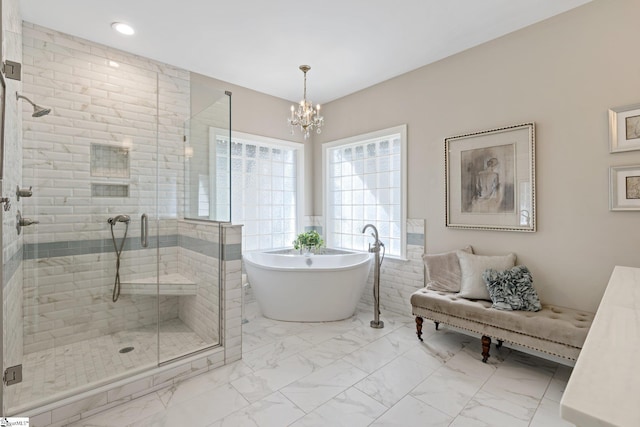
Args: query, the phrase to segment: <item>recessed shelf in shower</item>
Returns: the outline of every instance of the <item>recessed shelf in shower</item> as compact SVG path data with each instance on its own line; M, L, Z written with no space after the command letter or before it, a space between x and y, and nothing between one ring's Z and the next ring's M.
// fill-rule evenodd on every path
M129 197L129 185L125 184L109 184L91 183L91 197Z

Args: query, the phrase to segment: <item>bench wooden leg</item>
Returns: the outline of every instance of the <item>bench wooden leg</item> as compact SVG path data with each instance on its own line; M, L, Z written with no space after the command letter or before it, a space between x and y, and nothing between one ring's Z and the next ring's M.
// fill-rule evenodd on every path
M487 336L482 336L481 340L482 344L482 354L483 358L482 361L486 364L487 360L490 356L489 352L491 343L491 338Z
M421 339L422 331L423 317L416 316L415 323L416 321L416 332L417 336L420 341L423 341L422 337Z
M439 322L434 322L435 326L435 329L438 330L439 330Z
M498 340L497 345L496 343L496 348L499 349L502 347L503 341L504 340Z

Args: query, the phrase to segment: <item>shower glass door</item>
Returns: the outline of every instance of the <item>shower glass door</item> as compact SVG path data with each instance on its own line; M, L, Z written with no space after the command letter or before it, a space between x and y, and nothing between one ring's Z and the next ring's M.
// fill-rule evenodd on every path
M166 324L177 329L178 298L159 295L158 280L161 262L163 273L170 274L177 264L177 249L164 241L160 244L159 231L174 236L177 199L175 181L172 190L165 187L162 197L165 215L162 223L158 211L159 103L159 77L157 72L118 61L59 45L54 41L44 43L34 42L28 53L36 58L25 62L23 92L37 103L53 109L50 115L34 118L23 103L23 160L22 187L31 188L32 197L22 197L16 205L23 216L39 223L15 229L23 243L22 315L14 326L22 331L22 382L5 388L6 413L16 413L22 409L42 405L159 366L158 328Z
M191 158L184 141L193 108L192 97L204 97L204 106L194 114L207 121L205 145L211 146L210 128L230 134L230 94L193 89L191 73L49 30L25 25L23 30L23 81L7 87L7 102L11 102L16 130L9 135L11 160L5 160L4 195L11 195L12 211L4 213L5 282L3 292L4 368L21 367L22 381L3 386L3 415L10 416L106 385L221 344L221 221L229 221L229 175L223 176L221 166L216 195L209 194L210 210L217 203L227 203L216 221L191 221L185 211ZM16 91L52 112L33 116L33 106L25 100L16 100Z

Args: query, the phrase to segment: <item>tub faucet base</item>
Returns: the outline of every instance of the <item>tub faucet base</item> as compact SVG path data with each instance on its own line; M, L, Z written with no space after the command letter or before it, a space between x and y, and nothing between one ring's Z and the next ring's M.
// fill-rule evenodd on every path
M377 321L373 320L370 322L370 326L373 328L380 329L384 328L384 322L381 320Z

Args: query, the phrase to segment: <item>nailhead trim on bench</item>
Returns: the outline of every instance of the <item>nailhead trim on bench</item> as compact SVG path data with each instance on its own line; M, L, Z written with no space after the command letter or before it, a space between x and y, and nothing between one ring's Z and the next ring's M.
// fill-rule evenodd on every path
M432 291L422 288L411 294L412 313L416 316L457 328L462 332L468 332L510 343L546 354L573 361L577 359L594 314L578 310L546 304L541 312L536 313L523 311L508 313L492 308L490 301L475 300L462 298L451 292ZM419 333L421 326L416 318L416 332ZM537 326L539 324L544 326L543 330Z
M475 322L479 324L484 324L492 327L510 332L520 335L542 340L550 342L568 347L574 348L579 350L582 347L578 347L561 342L552 340L537 336L520 332L520 331L510 329L488 323L485 323ZM459 316L452 314L434 310L429 309L431 312L440 314L452 317L466 321L473 321L469 319ZM452 325L448 325L458 328L469 330L469 331L489 336L485 333L480 332L476 331L463 327ZM413 313L414 316L418 316L427 318L435 322L447 324L447 323L432 319L426 316L419 314ZM510 340L506 340L498 337L499 336L490 336L493 338L504 341L511 342L515 344L521 345ZM531 348L537 350L535 348L523 345L524 347ZM553 354L545 351L546 353ZM423 308L424 310L428 309Z
M496 340L510 343L533 350L541 352L552 355L558 357L570 360L576 360L576 358L563 355L544 350L515 342L511 340L492 335L487 335L487 332L482 332L465 327L451 325L445 322L440 321L421 314L417 314L413 313L414 316L418 316L432 321L436 323L447 325L458 329L462 329L476 334L487 336ZM547 341L551 342L580 350L581 348L564 344L559 342L549 340ZM530 336L532 335L523 334L517 331L513 331L507 330L510 332L525 336ZM468 319L448 314L445 315L458 318L462 320L468 321ZM541 339L536 337L532 338ZM444 312L439 314L445 314Z

